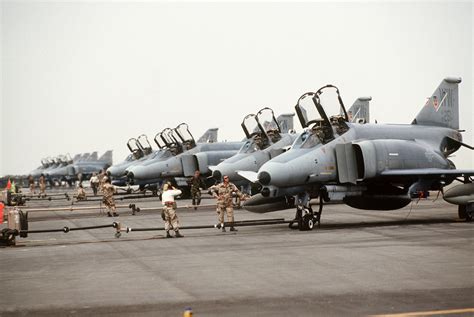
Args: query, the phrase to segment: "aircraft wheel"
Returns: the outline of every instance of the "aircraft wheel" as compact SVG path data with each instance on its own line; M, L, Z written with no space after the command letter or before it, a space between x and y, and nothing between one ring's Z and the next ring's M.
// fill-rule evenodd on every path
M460 219L464 219L467 220L468 213L467 215L466 206L464 205L459 205L458 208L458 215Z
M312 214L305 214L301 220L300 229L300 230L304 231L311 230L314 228L314 218Z

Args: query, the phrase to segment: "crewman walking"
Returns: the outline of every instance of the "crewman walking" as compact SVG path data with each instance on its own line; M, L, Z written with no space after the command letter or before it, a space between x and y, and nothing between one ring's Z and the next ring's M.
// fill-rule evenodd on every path
M200 205L201 199L201 189L205 189L206 187L205 183L204 182L200 176L200 171L196 170L193 177L191 177L188 181L188 182L191 186L192 205L194 206L194 210L196 210L198 205Z
M99 178L97 177L97 173L94 172L90 179L90 184L94 194L95 197L97 194L98 189L99 185Z
M241 193L235 185L229 181L229 176L225 175L222 183L215 185L211 187L211 192L213 193L213 197L217 198L217 206L218 220L223 233L226 231L224 224L224 213L227 213L227 219L230 224L230 231L237 231L237 229L233 227L234 221L233 205L232 200L234 195L236 195L242 200L246 199L245 195Z
M163 212L163 219L165 222L166 238L173 238L168 231L172 228L175 232L175 237L179 238L184 236L179 233L179 221L178 217L176 213L176 209L175 196L181 195L182 191L173 187L170 183L165 183L163 190L162 196Z
M30 192L30 194L35 194L35 183L34 179L32 175L29 175L28 180Z
M103 201L107 209L107 213L108 217L117 216L119 216L117 212L116 211L116 207L115 202L113 196L115 192L115 187L111 184L110 179L111 178L105 177L104 178L104 184L102 187L103 197Z
M46 186L46 182L44 174L41 174L40 178L39 179L40 195L40 197L46 197L46 192L45 194Z

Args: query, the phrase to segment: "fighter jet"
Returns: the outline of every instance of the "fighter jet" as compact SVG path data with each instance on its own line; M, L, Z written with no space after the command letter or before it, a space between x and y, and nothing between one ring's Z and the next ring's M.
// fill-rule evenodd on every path
M248 211L261 212L290 208L296 206L295 222L301 230L312 229L315 223L319 223L324 202L331 200L339 200L354 208L374 210L392 210L401 208L409 204L414 197L426 197L430 190L442 190L447 185L460 178L464 184L457 186L454 192L447 192L446 200L459 204L459 217L470 220L474 212L472 197L472 188L474 170L457 170L448 157L462 146L474 148L462 142L459 126L458 86L461 78L445 78L428 100L411 124L401 125L373 124L357 124L350 122L338 89L331 85L324 86L315 93L306 93L300 97L295 108L301 123L306 129L294 143L291 149L266 163L250 178L263 186L261 193L252 197L243 205ZM336 89L341 112L329 117L321 101L321 94L328 89ZM308 116L310 108L303 106L303 100L310 98L314 104L313 108L319 116L312 117ZM311 199L320 197L319 212L314 212L309 204Z
M131 153L127 157L123 162L113 165L107 169L107 173L112 179L112 184L118 186L127 186L127 175L133 166L144 166L152 164L165 159L169 157L166 144L163 140L162 134L171 129L166 129L160 132L155 135L154 140L159 149L151 152L151 146L147 138L143 135L137 139L132 138L126 143ZM213 128L208 130L199 138L198 143L209 143L217 141L217 128ZM143 144L147 144L146 148Z
M245 117L241 125L245 132L248 140L237 154L221 163L213 169L213 177L219 181L222 175L228 175L230 180L238 186L243 187L245 192L250 193L250 182L243 175L248 175L247 171L256 172L264 163L286 151L298 136L293 129L293 118L294 114L284 114L275 119L273 111L269 108L264 108L255 115L249 115ZM360 97L354 103L348 111L349 119L351 122L364 123L369 122L369 102L372 97ZM258 125L255 127L251 124ZM284 127L283 130L279 127Z
M160 151L153 151L151 146L146 135L142 134L137 139L131 138L128 140L127 145L131 153L127 156L123 162L110 166L107 170L108 176L114 178L114 185L121 186L125 185L126 177L126 169L130 166L138 163L138 162L147 160L150 156Z
M265 107L256 114L250 114L245 117L241 124L246 137L246 141L237 154L223 161L216 166L211 168L213 171L212 175L215 180L220 181L223 175L227 175L234 184L243 188L245 192L250 193L250 182L245 178L237 174L249 171L256 172L265 162L287 150L290 147L297 135L293 128L293 118L294 114L282 114L276 120L272 109Z
M67 176L69 180L76 180L78 175L78 174L82 174L83 179L88 179L94 172L98 172L107 168L112 165L112 155L113 151L108 149L101 157L97 159L97 152L93 152L86 160L82 160L72 164L67 167L68 171L68 176Z
M164 180L170 180L179 186L185 191L187 190L187 177L192 176L196 170L200 171L202 175L209 175L210 171L209 166L216 165L225 159L235 154L242 146L244 142L226 142L196 143L186 124L182 123L174 129L167 129L163 130L160 136L162 144L164 150L162 159L148 165L136 166L131 167L127 175L129 179L129 183L143 186L145 185L161 183Z

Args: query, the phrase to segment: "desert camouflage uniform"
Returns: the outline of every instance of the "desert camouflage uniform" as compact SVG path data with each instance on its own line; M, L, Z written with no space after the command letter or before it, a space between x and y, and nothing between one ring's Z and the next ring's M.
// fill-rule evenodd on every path
M30 191L31 194L35 194L35 182L33 176L30 175L28 178L29 185Z
M103 201L109 213L110 212L116 213L116 209L115 202L113 196L113 195L115 191L115 187L109 183L105 183L102 187L103 195Z
M46 191L46 183L45 178L44 176L40 176L39 180L40 194L42 196L46 196L45 189Z
M83 187L79 187L78 189L77 196L76 195L77 200L86 200L87 196L86 198L86 193Z
M241 198L244 198L244 196L233 183L230 182L226 185L224 182L214 186L210 190L217 194L217 207L218 217L219 223L224 224L224 213L227 212L227 219L231 224L234 222L233 205L233 193L234 193Z
M179 232L179 221L178 217L176 213L176 202L174 201L174 197L182 194L182 191L177 189L169 189L169 184L165 184L162 196L163 212L162 216L165 223L165 230L167 234L167 237L171 237L168 230L172 229L175 231L176 237L183 237Z
M97 176L99 180L99 191L103 191L104 190L103 188L105 184L105 179L104 181L105 176L106 176L104 171L101 171Z

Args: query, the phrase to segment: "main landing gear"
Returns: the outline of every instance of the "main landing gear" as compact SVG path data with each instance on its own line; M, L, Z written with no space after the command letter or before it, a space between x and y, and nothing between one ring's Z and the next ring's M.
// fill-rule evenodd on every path
M320 228L320 222L322 213L324 198L323 200L323 195L320 195L319 210L316 212L314 211L309 203L309 195L305 194L305 197L298 197L298 202L295 217L289 224L289 228L294 229L298 229L301 231L305 231L312 230L316 223Z

